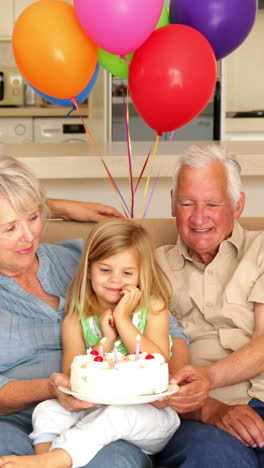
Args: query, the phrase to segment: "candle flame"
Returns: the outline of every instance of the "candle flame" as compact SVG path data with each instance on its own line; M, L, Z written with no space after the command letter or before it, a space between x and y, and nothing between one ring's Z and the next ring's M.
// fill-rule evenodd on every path
M103 344L101 345L105 344L105 343L107 339L107 337L105 337L100 340L100 344Z

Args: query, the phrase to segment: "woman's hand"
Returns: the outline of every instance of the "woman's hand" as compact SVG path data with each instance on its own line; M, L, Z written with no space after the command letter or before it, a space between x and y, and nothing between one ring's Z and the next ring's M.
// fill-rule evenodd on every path
M77 412L96 406L94 403L87 402L81 401L77 399L70 395L66 394L59 390L58 386L69 388L69 377L63 374L53 373L49 379L49 385L51 393L55 399L56 397L64 408L72 412Z
M104 219L113 218L121 218L123 217L121 213L113 207L99 203L83 202L69 200L57 199L50 199L47 201L50 212L50 218L60 218L66 221L72 220L84 222L91 221L96 222L100 221Z
M107 309L100 315L99 319L99 323L102 330L102 335L108 339L108 344L111 344L110 349L114 343L117 337L117 331L115 325L112 309Z
M115 320L121 317L130 317L130 316L133 312L139 303L141 295L141 291L136 286L130 285L126 285L128 286L125 286L122 292L123 295L116 306L113 312L113 316Z

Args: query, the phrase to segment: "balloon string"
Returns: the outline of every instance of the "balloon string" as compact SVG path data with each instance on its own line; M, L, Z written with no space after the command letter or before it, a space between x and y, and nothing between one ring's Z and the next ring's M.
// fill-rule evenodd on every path
M121 86L122 92L123 101L124 115L125 124L126 136L128 153L129 175L130 182L131 202L131 207L130 212L131 214L131 218L134 218L134 191L133 170L132 166L131 147L131 143L129 127L129 114L127 101L125 95L124 86L123 82Z
M159 178L159 173L156 178L152 187L152 189L150 193L150 195L146 204L146 206L144 210L142 218L143 216L143 219L146 215L152 199L153 197L154 192L158 182Z
M145 200L148 192L148 191L150 180L152 175L150 170L145 186L144 193L144 198ZM156 155L158 145L160 136L156 133L154 147L153 153L153 157L157 156Z
M117 194L120 196L122 204L122 208L126 217L130 217L128 213L129 213L126 203L120 191L105 162L102 157L99 153L99 151L95 141L92 136L82 116L81 115L77 102L75 98L71 98L71 102L73 102L73 106L77 111L78 113L85 130L86 134L93 145L96 148L98 156L99 156L101 161L103 164L108 176L112 186ZM125 205L126 209L124 207Z
M149 185L151 176L151 171L147 177L144 190L143 199L143 205L146 198ZM153 157L156 153L157 149L157 143L159 139L157 133L154 133L153 136L154 147L153 152L154 150L154 154ZM143 172L147 164L150 159L151 154L152 150L152 146L150 150L150 151L144 163L141 173ZM139 217L140 219L143 215L143 207L142 207L139 212L138 218ZM137 182L137 186L136 189L138 187L138 183ZM152 145L153 147L153 142Z
M134 192L135 194L136 192L136 191L142 178L146 167L151 153L151 151L150 151L147 156L147 157L144 162L142 169L138 178Z
M175 130L171 132L170 136L169 141L172 141L174 137L175 133Z
M75 106L74 103L72 107L67 114L66 113L65 118L68 118L72 113L75 109Z
M98 152L98 148L95 141L92 136L92 135L87 126L81 114L80 109L75 98L71 98L71 103L72 101L78 113L84 128L87 136L88 136L88 138L92 144L97 150Z
M124 213L127 218L131 217L130 214L129 209L123 197L121 192L118 187L105 162L101 156L101 160L107 173L109 177L109 179L114 189L119 195L123 203L123 209Z

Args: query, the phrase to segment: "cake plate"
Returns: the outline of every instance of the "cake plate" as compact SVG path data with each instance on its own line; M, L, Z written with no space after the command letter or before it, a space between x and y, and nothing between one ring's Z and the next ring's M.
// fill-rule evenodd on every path
M171 395L177 392L179 388L177 384L169 384L168 389L166 392L136 396L111 396L107 395L98 397L89 395L83 395L72 391L68 388L59 386L58 388L63 392L76 398L79 400L83 401L97 404L110 405L132 405L150 403Z

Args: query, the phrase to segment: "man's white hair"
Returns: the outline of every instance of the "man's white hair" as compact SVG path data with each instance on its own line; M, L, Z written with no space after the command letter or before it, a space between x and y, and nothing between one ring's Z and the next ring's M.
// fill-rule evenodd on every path
M179 159L174 171L173 182L173 200L176 199L178 183L178 177L181 167L186 166L198 169L207 167L215 161L222 163L226 170L228 185L227 189L235 207L241 196L241 168L237 160L235 155L229 152L219 145L212 144L202 147L194 145L187 148Z

